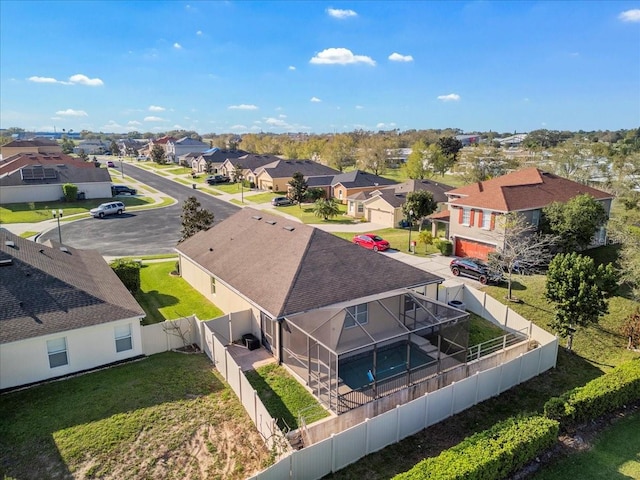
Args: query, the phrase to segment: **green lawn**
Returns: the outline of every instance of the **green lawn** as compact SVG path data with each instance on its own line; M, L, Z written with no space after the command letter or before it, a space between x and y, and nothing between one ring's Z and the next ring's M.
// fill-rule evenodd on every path
M221 316L223 312L189 285L183 278L170 274L175 268L176 261L149 263L143 264L141 270L141 290L134 296L146 312L145 325L188 316L195 314L199 319L204 320Z
M391 248L407 253L409 246L409 229L391 228L384 228L386 229L374 230L366 233L374 233L389 241ZM421 257L425 257L434 253L439 253L439 250L433 245L425 245L417 242L415 255ZM345 239L351 241L355 234L351 232L334 232L335 235ZM411 234L411 241L415 241L418 242L418 236L417 227L413 227Z
M281 366L274 363L259 368L253 371L246 372L246 376L250 383L257 392L260 398L272 417L276 420L280 428L285 431L298 429L299 425L298 417L302 413L307 425L329 415L328 413L306 389Z
M31 202L25 203L7 204L0 206L0 223L4 224L17 223L34 223L51 219L52 217L51 210L63 209L63 221L68 217L72 215L86 213L91 209L102 203L115 200L112 198L106 198L104 199L94 199L71 202L52 201L50 202ZM125 196L121 196L116 199L123 202L127 207L144 206L153 203L152 198Z
M309 224L353 224L357 222L351 217L346 216L347 205L338 204L340 213L338 216L325 220L320 217L317 217L313 212L313 204L302 204L300 205L283 206L275 208L275 213L281 212L298 218L302 223ZM274 212L274 210L270 210L270 214Z
M249 192L249 195L245 195L244 198L245 202L249 202L257 204L261 203L265 203L269 202L278 195L270 192L254 194L256 192Z
M241 193L241 187L240 183L223 183L217 184L212 186L212 188L225 193L232 194ZM248 188L244 187L244 194L250 194L254 192Z
M189 355L167 352L136 362L0 396L0 478L30 479L77 478L139 479L226 478L243 479L270 464L270 456L260 436L234 394L214 369L205 354Z
M569 478L584 480L609 479L640 479L640 411L634 414L618 420L597 436L593 443L592 448L582 452L572 454L544 467L533 477L537 480L563 480Z

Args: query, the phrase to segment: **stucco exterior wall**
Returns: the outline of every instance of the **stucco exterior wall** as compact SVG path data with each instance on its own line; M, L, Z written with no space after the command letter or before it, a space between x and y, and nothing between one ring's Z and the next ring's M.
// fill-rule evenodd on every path
M451 211L451 216L449 234L451 240L453 241L457 238L469 239L498 246L501 245L503 236L503 229L501 228L500 215L496 215L495 225L493 229L486 229L481 227L478 210L475 211L473 224L468 225L463 225L459 223L459 208L453 208Z
M51 145L51 146L24 147L2 147L1 149L2 157L5 159L16 154L23 153L32 153L51 154L62 153L62 146L55 146Z
M118 321L29 339L16 342L0 344L0 389L9 388L41 381L90 369L143 354L140 322L139 318L131 318ZM62 337L66 338L68 364L54 368L50 368L47 346L47 340L58 339ZM132 344L132 349L116 353L115 327L131 324Z
M62 184L42 184L37 185L3 186L0 198L0 204L35 202L40 202L58 200L63 196ZM76 184L78 188L78 192L84 192L86 199L98 198L103 199L109 199L112 197L111 190L111 183L82 183Z

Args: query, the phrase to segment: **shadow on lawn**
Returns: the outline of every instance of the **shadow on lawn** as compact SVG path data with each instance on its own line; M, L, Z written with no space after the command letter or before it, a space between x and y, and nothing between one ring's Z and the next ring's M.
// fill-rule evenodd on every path
M167 352L138 361L75 377L0 395L0 478L72 478L53 438L55 433L65 429L107 419L118 414L144 415L145 409L168 402L180 402L223 390L225 386L213 372L209 359L203 355L189 355ZM118 420L108 428L119 428Z
M257 392L265 407L271 416L275 419L278 426L284 432L295 429L298 427L296 418L289 410L280 397L271 387L260 374L253 370L245 372L247 380Z
M165 317L159 310L159 308L164 308L179 304L179 299L174 296L160 293L156 290L146 292L140 291L135 293L134 297L142 307L146 314L146 316L143 321L143 325L147 325L155 323L159 323L165 321Z

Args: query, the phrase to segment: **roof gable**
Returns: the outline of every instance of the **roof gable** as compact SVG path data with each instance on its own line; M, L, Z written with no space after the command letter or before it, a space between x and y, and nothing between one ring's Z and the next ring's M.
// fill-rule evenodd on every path
M358 170L353 171L336 175L333 180L332 185L333 186L340 184L347 188L369 187L391 185L396 184L397 182L371 173Z
M276 317L322 307L400 288L439 282L441 278L374 252L364 249L324 231L249 208L245 208L206 231L200 232L177 246L178 251L227 284L265 311Z
M327 175L335 175L340 173L339 171L311 160L277 160L258 169L258 171L265 170L271 178L281 178L292 177L294 173L300 172L304 177Z

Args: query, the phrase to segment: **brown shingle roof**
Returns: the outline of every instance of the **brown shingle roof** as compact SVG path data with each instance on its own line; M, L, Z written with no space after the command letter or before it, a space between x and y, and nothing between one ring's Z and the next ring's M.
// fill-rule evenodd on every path
M611 194L596 189L535 168L528 168L489 180L468 185L446 192L451 197L455 197L450 201L451 205L472 207L504 212L527 210L545 207L555 201L565 202L581 194L588 194L599 200L612 198Z
M0 229L0 260L6 260L0 268L0 343L6 343L134 317L143 317L145 313L97 251L80 250L65 246L68 252L60 250L60 244L54 242L50 246L36 243L12 234L4 229ZM6 243L13 242L13 247Z
M364 249L324 231L249 208L245 208L206 231L202 231L178 245L176 249L274 317L296 313L406 287L441 282L442 278L374 252Z

